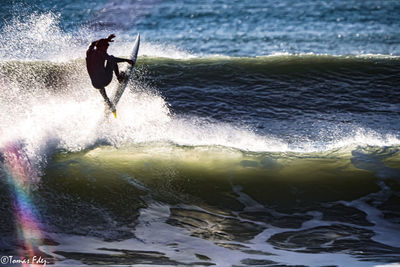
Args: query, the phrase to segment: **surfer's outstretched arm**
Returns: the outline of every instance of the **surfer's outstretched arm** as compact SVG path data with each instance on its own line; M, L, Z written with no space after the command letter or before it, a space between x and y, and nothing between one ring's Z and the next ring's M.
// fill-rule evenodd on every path
M129 59L120 58L116 57L114 57L114 60L118 63L122 62L126 62L130 64L131 65L133 65L133 61Z

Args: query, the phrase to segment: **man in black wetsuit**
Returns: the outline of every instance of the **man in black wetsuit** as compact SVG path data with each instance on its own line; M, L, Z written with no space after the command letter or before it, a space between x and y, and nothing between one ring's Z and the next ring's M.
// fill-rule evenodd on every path
M119 82L123 82L125 78L125 73L119 71L117 63L122 62L127 62L132 65L133 61L128 59L124 59L115 57L107 54L107 50L109 46L109 42L113 42L114 34L110 34L107 39L100 39L92 42L88 49L86 53L86 64L89 75L93 86L99 90L105 101L112 111L114 112L115 108L108 97L105 90L105 86L109 85L112 79L113 73L114 72ZM107 62L105 65L105 60Z

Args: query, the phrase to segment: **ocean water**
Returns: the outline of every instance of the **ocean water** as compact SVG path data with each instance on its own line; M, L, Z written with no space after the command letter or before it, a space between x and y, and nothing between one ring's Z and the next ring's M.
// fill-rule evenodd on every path
M71 0L5 1L0 6L0 263L7 267L27 264L67 266L400 266L400 1L289 1L233 1L211 0L200 1L140 0L87 1ZM102 97L91 85L85 66L85 53L90 42L115 32L116 37L108 53L125 58L130 54L136 34L141 33L141 44L135 74L118 106L118 119L105 117ZM106 89L111 96L118 85L114 80Z

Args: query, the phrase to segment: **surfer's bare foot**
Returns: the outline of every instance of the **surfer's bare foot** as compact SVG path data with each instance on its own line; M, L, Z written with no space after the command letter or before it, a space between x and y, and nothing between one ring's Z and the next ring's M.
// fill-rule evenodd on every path
M120 72L118 77L117 78L119 82L120 83L124 82L126 80L127 76L125 72Z

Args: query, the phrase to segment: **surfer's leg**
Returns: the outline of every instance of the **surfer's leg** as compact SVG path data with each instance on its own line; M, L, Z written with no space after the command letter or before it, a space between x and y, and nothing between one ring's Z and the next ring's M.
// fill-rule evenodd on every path
M111 75L112 77L112 72L114 72L119 82L121 83L126 79L126 75L124 71L120 72L118 66L118 61L115 57L111 56L110 57L107 61L106 67L106 71L107 75Z
M109 107L112 112L114 110L114 106L111 102L106 93L105 88L100 88L99 90L104 99L104 100Z

